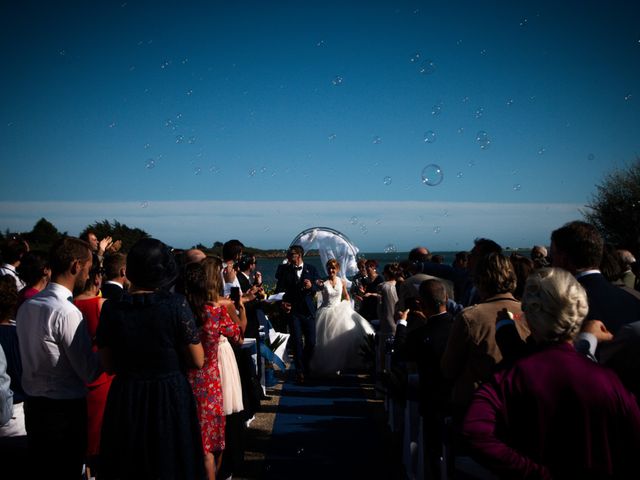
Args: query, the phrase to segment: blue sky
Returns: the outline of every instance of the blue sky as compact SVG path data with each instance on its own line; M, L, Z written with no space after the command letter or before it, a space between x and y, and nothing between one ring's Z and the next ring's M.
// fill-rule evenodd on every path
M514 247L548 242L550 230L575 217L608 171L634 159L640 150L640 9L635 2L331 2L255 1L237 2L26 2L4 2L0 8L0 45L3 62L0 95L0 227L26 231L43 215L63 230L76 233L93 220L116 219L180 247L237 237L249 245L281 249L303 228L326 225L344 232L364 251L378 251L392 242L400 251L421 243L438 250L470 248L473 238L482 235ZM424 166L438 164L443 176L439 185L427 186L420 180Z

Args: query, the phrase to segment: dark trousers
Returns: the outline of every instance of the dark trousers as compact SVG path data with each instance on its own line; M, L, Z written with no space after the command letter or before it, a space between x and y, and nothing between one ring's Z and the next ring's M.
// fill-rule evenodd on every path
M81 477L87 446L87 406L86 399L58 400L41 397L29 397L25 403L25 424L27 432L28 452L30 460L27 470L31 474L30 478L77 479Z
M314 315L308 314L302 314L292 313L289 318L289 324L291 339L294 343L295 361L296 372L305 373L309 371L309 364L315 348L316 342L316 332L315 319Z

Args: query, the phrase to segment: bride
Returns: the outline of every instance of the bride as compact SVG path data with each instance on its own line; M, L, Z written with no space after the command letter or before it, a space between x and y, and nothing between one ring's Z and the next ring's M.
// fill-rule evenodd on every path
M374 331L369 322L352 309L344 282L337 275L340 269L339 261L331 258L326 265L328 277L325 281L318 281L322 289L322 303L316 314L316 344L311 363L311 370L317 374L331 374L348 369L357 369L364 367L360 349L367 335L373 335Z

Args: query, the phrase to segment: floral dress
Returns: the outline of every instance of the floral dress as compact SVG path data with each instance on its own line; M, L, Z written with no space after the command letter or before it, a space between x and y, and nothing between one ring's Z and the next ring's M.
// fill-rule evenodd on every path
M218 346L221 335L227 337L231 343L239 343L241 335L240 327L232 321L225 307L206 305L205 320L201 328L200 335L205 354L205 362L202 369L189 371L189 378L197 404L197 409L201 427L203 448L205 453L222 451L225 447L225 418L223 408L223 399L218 360Z

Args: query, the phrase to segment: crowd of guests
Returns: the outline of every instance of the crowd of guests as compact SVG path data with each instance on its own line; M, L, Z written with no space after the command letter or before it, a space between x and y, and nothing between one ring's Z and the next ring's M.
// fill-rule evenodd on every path
M599 232L589 223L574 221L552 231L550 252L543 246L534 246L529 257L515 253L507 256L494 240L476 239L472 251L459 253L452 265L432 261L426 248L415 248L403 266L404 274L396 280L397 296L390 369L383 374L390 395L400 402L409 394L409 374L418 373L418 392L428 478L445 478L454 474L453 458L469 455L500 478L635 478L634 453L640 452L640 288L634 255L605 244ZM392 321L382 308L378 309L380 324Z
M148 238L138 241L125 256L110 238L99 241L94 235L83 240L67 236L56 243L48 255L30 252L26 242L12 238L3 244L0 289L0 451L28 454L24 477L78 478L82 474L100 479L149 478L229 478L243 459L243 432L260 405L259 367L241 346L248 338L260 342L257 310L264 295L261 276L255 272L255 258L244 254L242 243L234 239L224 244L222 258L211 257L196 249L177 254L159 240ZM476 238L472 251L458 253L450 266L423 247L414 248L406 261L384 265L380 275L376 260L361 260L350 289L357 311L377 329L377 372L389 385L392 372L397 395L403 394L397 384L416 371L428 477L441 478L454 470L442 462L443 446L458 455L467 453L501 478L630 478L635 452L640 451L640 295L636 262L630 252L607 246L593 225L573 221L552 232L550 252L536 245L529 256L505 254L496 241ZM299 337L294 348L297 361L304 360L304 341ZM384 366L388 352L392 350L390 371Z

